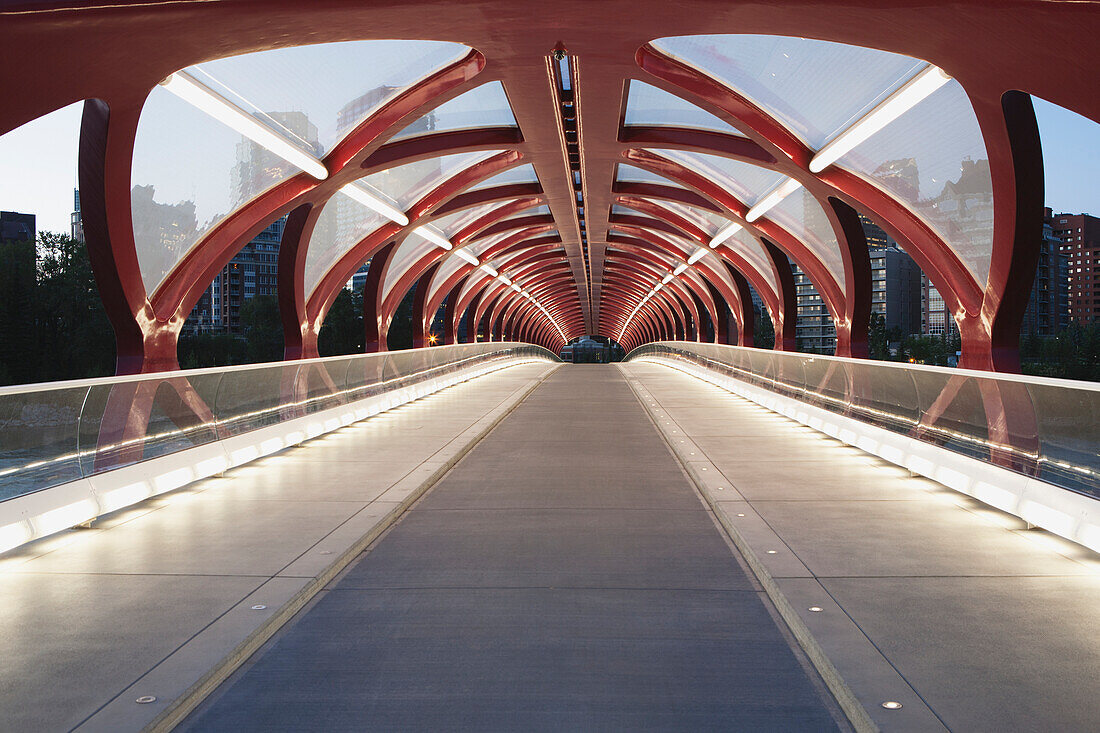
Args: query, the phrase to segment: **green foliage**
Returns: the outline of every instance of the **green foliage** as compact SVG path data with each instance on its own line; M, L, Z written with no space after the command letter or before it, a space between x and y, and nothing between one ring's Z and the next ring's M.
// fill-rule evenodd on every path
M1021 370L1024 374L1081 380L1100 381L1100 320L1086 326L1074 322L1055 337L1032 337L1023 339L1021 345Z
M941 335L932 335L926 336L916 335L908 337L903 341L898 356L899 360L931 365L948 366L961 348L960 336L956 329L951 329Z
M413 340L413 330L412 319L415 288L411 288L401 302L391 322L388 333L387 342L389 350L402 350L412 348Z
M775 334L774 327L770 315L765 307L758 310L754 309L755 313L754 317L753 346L758 348L769 349L774 348Z
M891 357L889 348L890 336L886 328L884 315L872 311L870 318L868 337L868 346L870 358L880 360L889 360Z
M365 334L363 319L363 302L361 293L343 289L337 296L324 320L318 339L318 349L321 356L328 356L363 353Z
M85 246L66 235L41 232L37 242L37 263L35 248L26 243L10 242L0 246L0 347L0 383L19 383L62 380L111 375L115 370L115 338L101 302Z
M278 300L276 295L258 295L244 302L240 310L240 317L245 343L245 363L256 363L278 361L283 358L284 341Z

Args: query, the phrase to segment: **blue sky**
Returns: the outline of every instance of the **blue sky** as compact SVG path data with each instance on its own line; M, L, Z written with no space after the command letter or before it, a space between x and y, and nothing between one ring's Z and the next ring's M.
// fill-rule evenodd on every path
M0 137L0 209L37 214L39 230L68 232L76 176L77 139L82 105L78 103L52 113ZM1034 99L1046 163L1046 203L1058 212L1100 214L1100 125L1041 99Z

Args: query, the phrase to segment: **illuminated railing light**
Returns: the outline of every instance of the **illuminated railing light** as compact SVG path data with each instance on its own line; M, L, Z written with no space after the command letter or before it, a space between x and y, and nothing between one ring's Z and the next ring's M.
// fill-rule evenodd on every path
M480 263L478 259L465 249L454 250L454 254L465 261L474 266L479 266Z
M924 69L873 109L827 144L814 156L809 165L810 171L816 173L820 172L944 85L951 77L938 67L929 64Z
M789 195L801 187L801 183L795 179L789 178L775 188L750 209L746 216L747 221L752 222L756 220L769 210L780 202Z
M715 248L735 234L743 228L739 223L730 223L718 232L712 239L709 244L710 248Z
M699 248L688 258L687 263L688 265L692 265L699 261L707 254L707 250L704 248Z
M181 70L171 75L160 83L166 90L319 180L328 178L328 171L322 162L262 124L257 119Z
M364 183L352 182L341 188L340 192L401 226L406 226L410 223L408 217L401 211L386 201L380 195L367 190Z
M426 225L422 225L414 229L413 233L425 239L439 247L445 250L451 250L453 246L447 238L433 228Z

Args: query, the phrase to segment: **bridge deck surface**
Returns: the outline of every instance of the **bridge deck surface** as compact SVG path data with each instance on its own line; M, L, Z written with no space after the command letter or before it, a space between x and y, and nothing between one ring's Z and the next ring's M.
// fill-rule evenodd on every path
M555 371L392 528L196 713L183 728L192 730L531 729L649 729L836 730L835 704L783 631L759 585L746 570L616 367L570 366Z

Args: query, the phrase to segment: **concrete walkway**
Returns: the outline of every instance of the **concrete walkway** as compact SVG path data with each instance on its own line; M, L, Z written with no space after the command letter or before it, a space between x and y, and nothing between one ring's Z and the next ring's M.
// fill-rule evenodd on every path
M575 365L560 368L529 396L405 516L183 725L193 731L290 730L680 730L813 731L838 729L839 710L786 636L760 587L746 570L616 367Z
M453 387L261 460L100 519L89 529L76 529L23 547L0 558L0 731L136 731L142 729L228 661L289 608L342 562L342 557L379 532L501 418L555 365L540 363L512 367Z
M623 364L622 370L745 553L772 580L860 702L883 731L1096 731L1100 724L1100 556L928 480L909 476L907 472L714 386L670 368L642 362ZM902 702L901 709L882 708L884 701Z

